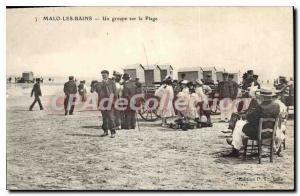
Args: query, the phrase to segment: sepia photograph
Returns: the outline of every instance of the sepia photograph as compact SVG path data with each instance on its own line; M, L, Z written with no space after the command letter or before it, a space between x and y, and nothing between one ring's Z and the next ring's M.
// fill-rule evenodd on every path
M11 191L40 190L151 191L168 191L173 190L196 191L295 191L295 154L294 75L294 18L295 12L294 7L98 7L8 7L6 9L6 189Z

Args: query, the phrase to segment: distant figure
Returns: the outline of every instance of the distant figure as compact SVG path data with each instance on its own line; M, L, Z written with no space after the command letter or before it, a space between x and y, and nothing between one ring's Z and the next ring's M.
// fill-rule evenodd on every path
M48 81L51 81L51 78L49 78Z
M35 98L29 109L31 112L36 102L38 102L40 109L41 110L43 110L43 107L40 99L39 96L43 96L42 95L40 87L40 80L39 78L36 79L36 83L35 83L31 92L31 98L34 95Z
M8 79L9 84L10 83L11 83L12 78L10 76Z
M70 115L73 115L73 113L75 105L77 89L75 81L73 76L69 76L69 81L64 84L64 92L66 96L65 95L64 103L65 115L68 115L68 111ZM71 104L71 108L70 106Z
M78 85L78 91L81 98L81 101L84 102L87 100L87 92L85 84L85 80L79 82L81 83Z

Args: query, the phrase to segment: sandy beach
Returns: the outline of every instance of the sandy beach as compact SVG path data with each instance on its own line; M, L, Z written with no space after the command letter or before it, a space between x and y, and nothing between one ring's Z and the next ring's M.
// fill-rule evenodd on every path
M37 104L32 112L28 111L29 106L33 100L29 95L31 88L22 88L25 93L17 94L12 93L16 87L9 87L7 97L7 128L6 132L7 146L7 189L14 190L125 190L229 190L251 190L294 189L294 120L289 120L286 134L287 140L287 149L283 151L283 157L274 156L274 162L270 164L268 156L262 159L262 164L258 164L257 157L253 156L246 161L242 161L242 157L236 158L221 156L230 152L231 148L226 142L226 134L222 133L227 127L227 123L219 123L219 115L213 116L213 128L194 129L187 131L179 131L160 127L160 121L152 122L146 122L139 119L139 129L117 131L116 138L100 137L102 133L101 126L100 111L81 111L78 107L73 116L64 116L63 112L51 113L47 107L51 95L46 95L41 98L45 106L45 110L39 112Z

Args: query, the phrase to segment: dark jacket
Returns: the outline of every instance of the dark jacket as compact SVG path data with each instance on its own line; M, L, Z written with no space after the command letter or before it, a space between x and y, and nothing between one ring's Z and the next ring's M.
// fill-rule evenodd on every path
M134 82L132 81L127 81L125 82L124 82L123 86L123 90L122 97L125 98L129 98L129 99L133 96L137 94L137 88Z
M67 82L64 84L64 93L67 95L72 94L76 94L77 92L77 87L75 81L71 80Z
M231 83L230 86L231 91L230 94L231 92L231 97L232 99L236 99L238 94L239 87L238 83L233 80L231 80L230 83Z
M254 108L248 111L246 116L247 122L244 126L243 128L243 132L248 136L251 138L256 139L258 134L259 122L260 118L277 118L280 112L280 108L279 104L272 102L267 102L269 103L264 103L256 106L256 108ZM268 128L269 128L273 129L274 125L274 123L267 122L262 125L263 129Z
M31 96L35 95L33 96L37 97L42 96L41 89L40 88L40 84L36 83L35 83L31 92Z
M97 82L96 91L97 93L98 91L99 99L105 98L109 98L112 93L115 99L115 97L117 97L116 85L115 84L113 80L109 79L106 81L102 81L98 83Z
M230 81L221 81L218 85L217 91L219 94L219 99L227 98L231 98L232 96L231 97L232 92L231 94L232 90L232 85Z

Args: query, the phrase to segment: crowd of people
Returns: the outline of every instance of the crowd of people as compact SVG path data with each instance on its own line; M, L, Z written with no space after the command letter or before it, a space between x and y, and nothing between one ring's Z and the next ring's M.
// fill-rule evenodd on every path
M158 101L157 110L157 114L162 118L162 126L185 131L189 129L205 127L212 127L213 123L211 119L212 109L218 108L220 112L221 122L225 122L229 123L229 130L220 130L225 133L231 133L232 138L227 140L228 144L232 145L233 149L230 155L235 156L239 156L239 152L243 147L246 138L256 139L259 126L259 119L265 117L286 119L287 115L286 104L283 99L283 92L294 93L290 91L294 85L281 77L275 87L278 91L273 91L269 89L262 88L258 81L258 76L254 74L252 70L248 70L243 76L243 80L240 85L234 79L234 74L223 73L223 79L216 85L209 74L205 79L198 79L194 81L190 81L186 80L184 75L178 80L173 80L171 76L166 76L159 87L155 90L154 95ZM141 99L145 98L142 96L132 102L132 98L139 94L143 94L142 85L138 79L132 79L128 73L122 74L114 71L110 79L108 70L101 71L102 81L92 81L91 86L91 93L96 92L98 96L98 101L97 105L102 115L102 128L104 132L102 136L108 136L110 131L111 138L115 138L116 130L125 129L135 129L137 125L137 113L141 108ZM76 94L78 93L82 102L87 101L87 88L84 81L80 81L78 87L73 76L69 76L69 81L64 84L64 88L65 98L64 103L65 115L73 115L75 106ZM42 111L43 107L39 97L42 95L40 87L40 80L37 79L30 95L35 97L34 101L30 107L31 111L37 101ZM276 131L276 140L275 145L276 151L279 155L281 143L284 139L284 134L285 126L280 126ZM240 107L240 102L234 102L240 97L247 97L251 99L250 105L245 108ZM113 98L113 105L119 105L124 106L120 110L115 107L108 107L109 103L102 100ZM217 100L217 104L216 108L212 105L213 100ZM266 127L274 127L274 124L266 124ZM131 102L135 107L131 107Z

